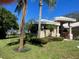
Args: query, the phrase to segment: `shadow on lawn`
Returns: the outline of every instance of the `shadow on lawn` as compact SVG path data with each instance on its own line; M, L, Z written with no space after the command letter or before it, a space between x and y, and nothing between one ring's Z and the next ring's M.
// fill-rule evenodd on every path
M9 37L6 37L6 39L17 38L19 37L17 36L13 36Z
M18 41L11 42L6 45L10 46L19 44L19 42L20 40L18 38ZM24 40L24 45L26 43Z
M6 44L9 46L15 45L20 43L19 42L18 40L17 42L13 42Z
M32 40L28 41L24 40L24 45L27 44L35 45L36 46L43 47L43 43L42 45L41 42L34 40ZM10 46L19 44L19 40L20 42L19 38L18 41L8 43L7 45Z

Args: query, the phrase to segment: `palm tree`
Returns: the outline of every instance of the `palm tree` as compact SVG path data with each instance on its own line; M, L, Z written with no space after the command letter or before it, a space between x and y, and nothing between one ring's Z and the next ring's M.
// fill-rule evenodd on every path
M39 5L40 3L39 9L40 7L39 12L39 17L38 30L38 37L40 38L41 26L42 13L42 10L43 0L39 0ZM47 4L49 7L55 6L56 0L44 0Z
M20 42L19 46L18 51L21 51L24 47L24 19L26 15L26 10L27 4L27 0L17 0L18 3L16 7L15 11L18 11L19 14L22 9L22 16L21 23L19 28L20 34ZM42 11L42 2L43 0L38 0L40 1L40 5L39 16L39 22L38 26L39 24L38 29L38 37L40 37L40 33L41 29L40 31L41 24L40 19L41 21ZM55 0L44 0L49 6L54 6L55 4ZM7 4L8 2L8 4L13 2L14 1L16 0L0 0L0 4Z
M15 12L18 11L18 14L22 9L22 16L21 23L19 28L20 34L20 42L19 46L18 51L21 51L24 47L24 23L25 25L24 21L25 22L26 10L27 4L27 0L18 0L18 2L17 6L15 10Z
M21 23L19 28L20 34L20 42L19 46L18 51L21 51L24 47L24 21L25 23L24 19L26 15L26 12L27 0L0 0L0 4L9 4L15 1L17 1L18 2L16 7L15 12L18 11L19 14L22 9L22 16Z
M26 10L27 4L27 0L0 0L1 4L9 4L15 1L17 1L17 5L15 11L15 12L18 11L18 15L22 9L22 17L19 29L20 33L20 37L19 35L20 41L18 51L21 51L24 47L24 23L25 25L24 21L25 23Z

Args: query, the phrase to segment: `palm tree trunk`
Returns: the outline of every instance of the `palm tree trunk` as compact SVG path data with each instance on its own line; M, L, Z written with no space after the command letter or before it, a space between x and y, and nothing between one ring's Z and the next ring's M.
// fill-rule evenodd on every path
M40 5L39 14L39 18L38 29L38 38L40 38L41 27L41 23L42 13L42 0L40 0Z
M22 12L22 17L21 24L19 29L20 33L20 42L19 46L18 51L21 51L24 47L24 26L25 18L24 20L26 13L26 4L24 4Z

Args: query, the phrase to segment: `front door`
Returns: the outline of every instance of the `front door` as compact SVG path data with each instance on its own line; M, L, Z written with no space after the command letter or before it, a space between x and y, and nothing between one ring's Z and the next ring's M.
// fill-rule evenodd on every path
M68 36L69 32L68 32L67 28L65 28L62 26L61 25L59 29L60 37L68 38Z

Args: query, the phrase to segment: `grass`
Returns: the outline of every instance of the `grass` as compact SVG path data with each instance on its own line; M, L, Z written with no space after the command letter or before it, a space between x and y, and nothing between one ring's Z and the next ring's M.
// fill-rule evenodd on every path
M13 38L10 39L0 40L0 57L2 57L4 59L79 59L79 48L78 48L75 46L79 45L79 41L60 41L56 42L58 41L50 42L47 44L43 46L45 47L34 46L36 45L26 44L25 46L26 48L30 48L30 50L26 52L20 52L22 53L14 51L13 49L16 47L18 47L18 44L9 46L7 44L11 42L17 41L18 38L14 38L12 39Z

